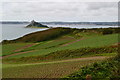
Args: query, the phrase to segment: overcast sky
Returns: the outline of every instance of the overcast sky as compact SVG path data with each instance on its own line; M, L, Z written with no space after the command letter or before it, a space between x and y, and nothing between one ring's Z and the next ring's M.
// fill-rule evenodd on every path
M35 20L40 22L57 21L66 21L71 22L69 21L75 22L73 21L77 22L95 21L117 21L118 19L118 3L116 2L72 2L66 2L62 1L64 2L3 2L2 5L2 20L5 21L30 21L34 19Z

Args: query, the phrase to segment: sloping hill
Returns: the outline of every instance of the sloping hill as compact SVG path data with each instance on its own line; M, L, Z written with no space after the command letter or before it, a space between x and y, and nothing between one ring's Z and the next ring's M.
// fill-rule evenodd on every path
M99 33L104 35L108 34L119 33L120 32L120 28L104 28L96 29L98 28L90 29L83 29L69 28L63 28L59 27L57 28L51 28L47 30L41 31L36 32L28 34L24 36L17 39L11 40L6 40L2 41L3 45L5 43L9 43L24 42L39 42L43 41L52 40L59 37L64 35L69 34L80 37L83 37L81 35L79 36L80 35L76 33L84 32L82 33L87 32L91 32L95 34L96 32L96 34Z
M51 28L53 29L43 30L45 31L40 31L29 34L26 35L17 39L13 40L5 40L1 43L9 43L22 42L37 42L49 40L56 38L69 33L72 32L72 29L68 28Z

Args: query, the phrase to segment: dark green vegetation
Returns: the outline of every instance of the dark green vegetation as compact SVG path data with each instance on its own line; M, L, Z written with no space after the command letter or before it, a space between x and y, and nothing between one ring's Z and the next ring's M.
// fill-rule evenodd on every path
M116 55L118 56L114 57L102 62L97 62L89 66L82 67L80 70L72 74L65 78L69 79L68 78L72 80L73 79L77 79L86 80L86 79L89 75L89 79L90 78L93 80L97 80L95 79L99 80L103 79L108 80L119 80L120 78L120 56Z
M117 55L118 49L118 40L119 28L113 28L87 29L80 29L62 28L52 28L50 29L29 34L17 39L13 40L6 40L2 42L3 44L3 50L4 50L2 55L3 57L3 77L8 78L20 77L25 78L29 77L32 78L58 78L66 76L74 72L78 71L82 67L92 63L97 62L99 63L95 63L95 64L103 66L108 64L111 61L111 64L114 65L114 60L111 60L111 59L107 61L101 62L107 58ZM95 75L87 74L87 73L82 76L82 78L86 78L86 74L91 76L95 76ZM89 66L82 69L87 70L90 66L91 68L90 64ZM81 71L80 71L79 75L82 75ZM96 74L99 78L98 74L96 70ZM75 77L69 76L69 78L73 78ZM102 76L103 74L104 73L100 73ZM94 66L92 66L95 69Z

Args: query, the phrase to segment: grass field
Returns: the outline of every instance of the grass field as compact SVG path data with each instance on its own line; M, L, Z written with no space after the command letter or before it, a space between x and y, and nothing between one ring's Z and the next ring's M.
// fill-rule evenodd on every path
M26 57L31 56L44 55L48 54L52 52L63 50L68 49L76 49L88 47L100 47L112 45L116 43L118 43L118 34L110 34L112 35L108 35L102 36L104 35L98 36L94 36L94 37L92 36L88 38L87 37L84 39L68 45L66 46L60 46L62 45L76 40L77 39L69 40L65 39L67 40L62 39L64 40L61 40L57 39L59 40L54 40L50 41L42 42L36 45L29 48L23 50L22 52L30 50L34 50L36 51L26 53L24 54L17 55L9 57L10 58L17 58L24 57L28 56Z
M24 37L22 39L29 42L26 42L19 42L13 43L3 44L2 49L3 47L3 54L0 56L3 56L3 63L2 67L3 73L3 78L59 78L64 77L74 72L78 71L81 67L91 64L95 62L99 62L104 60L107 58L115 56L117 53L117 47L116 47L118 43L118 33L116 33L108 34L104 35L99 32L94 31L96 30L89 31L85 30L81 31L74 29L70 30L73 33L69 33L69 30L64 29L62 30L60 27L61 32L59 33L59 32L52 30L46 33L42 32L40 33L47 35L52 31L54 32L50 34L50 36L54 36L52 35L57 32L57 37L57 38L52 39L43 41L32 42L30 42ZM32 37L37 36L33 32ZM66 31L68 32L63 35L63 34L64 31ZM27 35L27 39L29 39L30 35L29 34L29 38ZM48 37L44 36L45 39L48 39L46 38ZM58 34L59 35L61 36L59 37L58 38ZM35 40L33 39L31 40L31 41ZM60 30L58 29L57 29L58 31ZM39 34L39 32L36 33ZM61 33L62 33L62 35L60 34ZM36 40L37 40L37 38L35 39ZM20 39L18 40L19 41L20 41Z
M2 45L2 55L7 55L12 54L15 50L20 48L26 45L33 44L31 43L14 43L10 44Z
M58 62L44 63L28 64L10 64L12 65L7 64L3 64L3 77L6 78L29 78L27 77L32 78L58 78L66 76L69 74L70 74L78 70L79 70L80 67L87 65L94 62L103 60L104 58L101 57L101 59L99 58L94 58L96 59L93 58L81 60L82 59L78 60L68 61Z

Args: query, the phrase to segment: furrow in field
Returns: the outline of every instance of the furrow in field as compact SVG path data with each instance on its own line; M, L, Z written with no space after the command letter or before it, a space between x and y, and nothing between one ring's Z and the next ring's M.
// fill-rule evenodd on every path
M23 64L13 64L13 67L11 63L10 65L12 66L4 67L3 70L3 78L29 78L27 77L32 78L58 78L66 76L72 73L77 71L82 67L86 65L88 65L94 62L100 61L105 59L109 57L98 56L100 57L94 57L80 58L65 60L58 61L48 62L35 63ZM10 64L5 64L8 65Z
M4 56L0 57L0 59L2 59L12 56L22 54L32 52L36 50L30 50L32 51L28 51L16 53Z
M92 60L101 60L109 58L108 56L97 56L93 57L89 57L81 58L70 59L57 61L44 62L36 63L23 64L22 64L19 66L26 65L31 65L44 64L50 64L59 63L63 63L70 62L79 61Z
M66 46L79 41L85 39L83 38L76 40L72 42L67 43L60 46Z
M14 52L18 52L25 49L33 46L37 44L40 44L38 43L32 43L34 44L30 44L22 47L13 51Z

